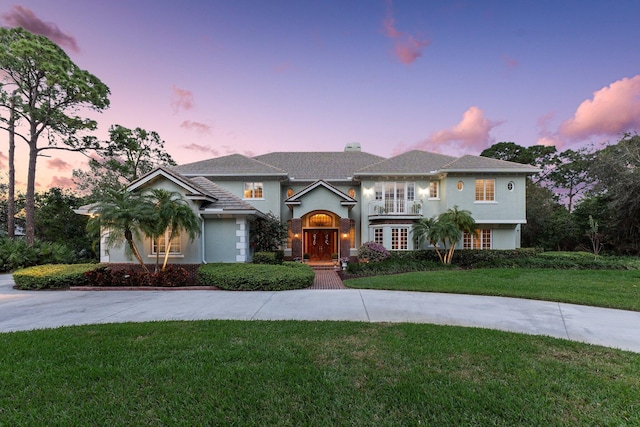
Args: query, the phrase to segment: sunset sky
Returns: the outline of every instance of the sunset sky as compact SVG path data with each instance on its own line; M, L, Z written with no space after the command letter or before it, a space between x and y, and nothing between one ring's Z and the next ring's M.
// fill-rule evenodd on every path
M618 140L622 132L640 129L640 1L520 1L342 0L338 1L250 0L163 1L29 0L13 2L0 1L0 27L21 26L57 42L79 66L100 78L111 90L111 108L94 117L99 121L98 137L106 139L110 124L157 131L166 142L167 150L179 164L235 153L254 155L277 151L342 151L346 143L359 142L364 151L388 157L414 148L454 155L476 154L498 141L513 141L520 145L555 144L559 150ZM53 186L72 187L71 170L87 165L84 156L52 151L38 160L38 192ZM26 183L26 144L18 142L18 181ZM6 173L7 134L0 132L0 170Z

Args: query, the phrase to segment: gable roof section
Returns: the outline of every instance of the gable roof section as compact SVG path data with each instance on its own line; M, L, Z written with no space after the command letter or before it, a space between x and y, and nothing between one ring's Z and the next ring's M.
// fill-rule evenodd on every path
M319 180L336 181L352 180L355 171L373 163L383 161L383 157L364 152L275 152L254 157L254 159L268 164L287 172L291 180L306 181L315 181Z
M306 187L301 191L286 199L284 203L287 205L297 205L301 204L301 199L306 195L318 188L321 187L325 188L331 192L335 194L341 199L340 204L344 206L354 206L358 203L355 199L349 196L330 184L322 180L320 180Z
M172 170L187 177L200 176L286 176L286 171L263 162L240 154L232 154L232 155L204 160L200 161L173 167Z
M250 214L256 213L261 214L255 207L241 199L204 177L186 178L172 170L166 168L160 167L142 177L130 185L128 190L135 190L153 182L161 177L170 180L187 191L186 199L208 202L203 205L205 210L214 210L220 212L228 212L226 211L240 212L245 211Z
M454 161L456 157L418 150L413 150L376 163L365 167L357 171L356 176L401 175L427 175L434 174L445 165Z
M204 190L207 194L215 199L214 202L207 206L207 208L238 211L244 210L255 211L255 207L241 199L204 177L195 177L188 180Z
M531 165L512 162L479 156L465 155L443 166L440 170L442 172L485 172L498 173L503 172L535 174L541 170Z
M165 167L160 167L151 171L129 185L127 190L133 191L142 187L162 177L171 181L183 188L189 193L194 195L199 194L204 196L206 192L196 184L190 181L186 178L175 172Z

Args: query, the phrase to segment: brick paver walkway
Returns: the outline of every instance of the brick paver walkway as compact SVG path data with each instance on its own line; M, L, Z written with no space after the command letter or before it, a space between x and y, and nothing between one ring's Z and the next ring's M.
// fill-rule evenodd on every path
M315 276L313 285L309 289L347 289L344 285L342 281L336 272L332 270L315 270Z

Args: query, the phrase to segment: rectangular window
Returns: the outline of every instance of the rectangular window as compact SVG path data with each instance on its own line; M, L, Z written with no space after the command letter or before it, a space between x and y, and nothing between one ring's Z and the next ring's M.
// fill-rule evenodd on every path
M408 182L407 185L406 195L407 201L414 201L415 199L415 183L411 182Z
M244 184L244 199L263 199L263 183L259 182L248 182Z
M408 250L408 228L392 228L392 250Z
M475 182L475 201L495 201L495 179L477 179Z
M383 200L383 184L380 182L376 182L374 188L375 196L375 200Z
M439 197L439 183L436 181L432 181L431 183L430 181L429 194L429 198L434 199L440 198Z
M168 241L170 233L168 230L164 235L159 237L157 240L152 240L152 246L151 250L152 254L160 253L161 254L165 254L166 248L166 242ZM169 244L169 254L181 254L181 239L180 234L171 240Z
M484 250L491 249L491 244L492 236L491 229L477 229L475 235L466 233L464 233L463 238L463 249L480 249Z
M374 228L374 242L378 244L383 245L383 228Z

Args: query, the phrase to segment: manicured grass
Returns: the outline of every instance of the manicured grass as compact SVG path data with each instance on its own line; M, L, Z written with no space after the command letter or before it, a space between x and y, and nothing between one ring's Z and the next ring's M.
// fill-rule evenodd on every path
M640 311L640 270L566 270L544 269L509 269L442 270L370 277L345 280L345 286L355 288L439 292L502 296L536 299Z
M378 425L640 425L640 354L548 338L477 329L429 325L332 322L270 322L202 321L80 326L50 330L0 334L0 425L283 425Z

